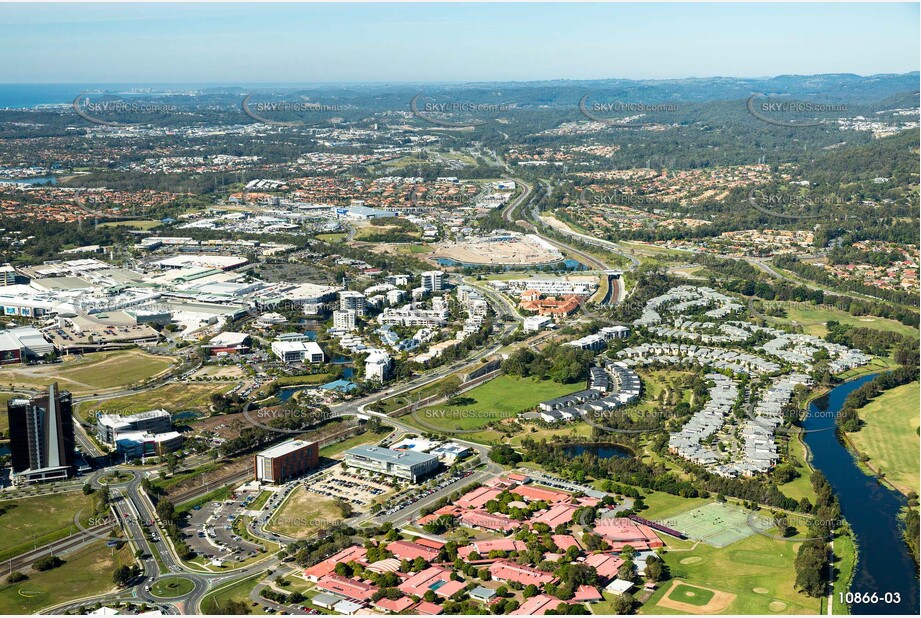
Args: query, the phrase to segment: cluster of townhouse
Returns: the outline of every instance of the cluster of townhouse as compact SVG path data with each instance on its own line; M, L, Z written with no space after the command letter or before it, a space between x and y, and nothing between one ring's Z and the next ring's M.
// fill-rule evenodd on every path
M627 365L632 367L654 364L666 364L680 366L704 366L739 374L774 374L782 369L779 364L751 354L728 349L700 346L692 344L662 343L644 343L617 351L617 355Z
M620 554L627 545L633 548L635 565L642 571L646 559L664 544L648 521L619 517L601 502L605 494L592 489L582 497L545 485L539 485L530 476L513 472L493 479L461 496L457 501L419 519L415 524L422 527L439 520L468 529L474 538L456 549L456 558L490 573L488 579L468 575L455 567L454 554L449 556L445 541L440 536L404 529L402 538L378 543L386 557L370 561L366 547L351 546L304 570L303 577L315 584L311 604L342 614L377 612L442 615L446 600L469 600L488 609L501 599L499 589L504 586L519 603L511 615L542 615L562 604L591 604L604 600L602 590L615 594L627 593L636 584L618 576L625 561ZM562 565L569 561L593 568L598 576L594 585L579 585L573 597L565 602L549 593L547 587L560 581L558 576L545 569L547 561ZM539 525L549 526L554 547L543 552L537 564L522 560L529 550L528 543L512 535L517 531L524 531ZM356 574L367 573L394 573L396 594ZM581 540L579 532L597 534L607 543L604 550L588 551ZM576 513L585 506L596 507L602 515L590 525L577 520ZM516 519L495 510L499 497L511 495L509 506L518 510ZM525 599L520 591L529 586L537 587L537 594ZM337 565L350 565L351 576L343 575Z
M523 413L520 417L524 420L541 420L548 423L566 422L579 419L585 416L592 416L624 406L639 399L641 392L641 383L639 377L622 362L606 360L603 367L590 367L587 388L573 393L539 403L536 411Z

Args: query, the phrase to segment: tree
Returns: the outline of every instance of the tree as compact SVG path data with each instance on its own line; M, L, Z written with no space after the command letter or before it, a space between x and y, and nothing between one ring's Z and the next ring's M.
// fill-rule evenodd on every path
M32 569L39 571L46 571L60 566L64 564L64 562L59 556L52 556L48 555L37 560L32 564Z
M27 580L28 576L20 572L16 571L9 574L7 578L8 583L15 583Z
M619 615L629 614L632 610L635 601L632 595L628 593L624 593L615 597L611 604L612 611Z
M122 565L113 571L113 581L118 587L125 588L129 586L133 578L133 574L131 568L126 565Z

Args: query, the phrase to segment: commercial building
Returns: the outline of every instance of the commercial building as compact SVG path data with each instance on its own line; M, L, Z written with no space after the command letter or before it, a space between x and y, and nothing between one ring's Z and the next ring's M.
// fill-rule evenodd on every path
M31 327L20 327L0 331L0 365L21 363L34 358L39 358L54 352L54 346L46 340L40 331Z
M272 351L282 362L289 363L311 363L309 364L323 363L325 359L325 355L320 347L316 342L308 341L274 341L271 347Z
M372 446L360 446L348 450L345 454L345 465L378 473L414 482L434 472L440 465L438 458L434 456L414 451L396 451L384 448Z
M168 431L161 433L152 433L141 431L134 432L119 432L115 442L117 452L127 458L138 458L150 456L155 456L159 457L178 450L183 446L183 435L175 431Z
M168 432L172 430L171 415L166 410L158 409L127 416L112 414L102 414L97 416L96 423L97 438L102 442L108 444L115 444L117 440L122 434L139 432L152 434Z
M75 443L72 413L72 399L69 391L60 391L56 383L49 386L47 394L34 396L28 399L11 399L8 403L8 414L13 484L26 484L49 480L65 479L73 474L75 458Z
M282 483L289 479L300 475L319 466L319 442L309 442L302 440L290 440L254 455L255 480L270 483Z

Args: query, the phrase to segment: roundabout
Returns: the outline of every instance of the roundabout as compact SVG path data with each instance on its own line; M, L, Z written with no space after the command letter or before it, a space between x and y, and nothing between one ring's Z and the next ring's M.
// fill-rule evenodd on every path
M197 584L192 580L184 577L176 576L169 576L157 580L151 585L149 591L152 596L159 598L173 598L184 597L193 591Z

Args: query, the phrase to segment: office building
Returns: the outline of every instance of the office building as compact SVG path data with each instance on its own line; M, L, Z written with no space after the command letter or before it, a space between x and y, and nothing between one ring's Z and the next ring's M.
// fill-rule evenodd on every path
M345 465L410 481L414 483L432 473L439 467L440 463L436 456L409 450L399 451L373 446L360 446L348 450L345 454Z
M154 434L172 431L171 415L166 410L158 409L126 416L114 414L100 414L96 420L96 431L97 437L101 442L112 445L124 434L137 432Z
M319 442L309 442L302 440L290 440L254 455L254 461L255 479L262 482L271 483L282 483L319 466Z
M320 347L316 342L308 341L274 341L271 347L272 351L282 362L289 363L306 363L310 364L323 363L325 359L325 355Z
M8 403L8 414L13 484L27 484L49 480L65 479L73 475L75 458L74 450L75 442L72 415L72 399L69 391L60 391L56 383L49 386L47 394L37 395L27 399L11 399Z

